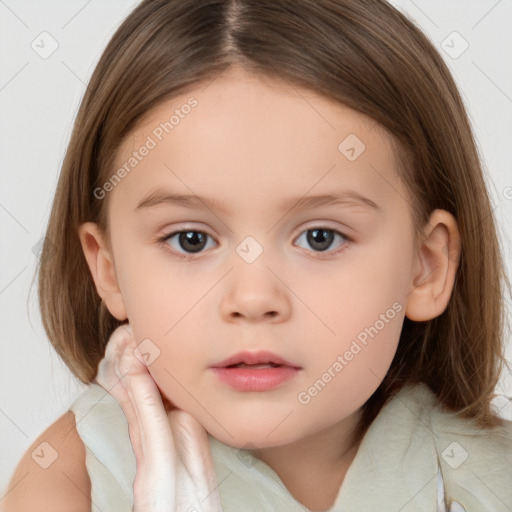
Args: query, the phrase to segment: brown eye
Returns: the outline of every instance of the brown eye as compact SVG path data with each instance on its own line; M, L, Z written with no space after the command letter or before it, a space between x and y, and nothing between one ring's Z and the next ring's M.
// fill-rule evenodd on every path
M186 254L192 254L201 252L207 244L209 235L203 232L195 230L184 230L180 231L177 231L168 235L161 239L161 242L171 247L171 249L179 254L183 252ZM171 244L172 239L176 238L176 242Z
M307 244L316 252L325 252L331 247L336 236L341 237L342 241L348 241L350 238L335 230L324 227L314 227L304 231L297 240L299 240L305 236ZM336 252L336 250L332 250L331 252Z

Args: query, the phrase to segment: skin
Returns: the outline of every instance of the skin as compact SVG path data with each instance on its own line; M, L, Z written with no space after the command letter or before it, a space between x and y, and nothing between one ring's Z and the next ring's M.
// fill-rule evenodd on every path
M119 168L169 114L193 96L199 103L111 190L109 211L111 251L95 223L84 223L78 232L98 293L118 320L129 319L137 342L149 338L161 353L148 368L163 396L194 416L212 436L231 446L255 448L255 454L275 470L294 497L309 508L319 510L331 507L347 470L358 451L352 437L362 407L384 378L396 350L404 317L423 322L441 314L448 304L460 255L460 241L456 220L447 211L435 210L424 230L424 241L415 245L411 213L414 203L395 173L396 165L388 135L374 120L310 91L232 68L207 86L203 84L156 107L128 137L117 154L115 169ZM239 392L222 383L208 367L239 351L269 349L301 367L297 376L274 390L263 392ZM396 302L399 306L394 316L307 404L299 403L298 394L308 390L335 362L366 327L373 326ZM325 194L352 189L377 203L378 209L355 203L280 211L280 203L287 198ZM212 197L222 202L227 211L211 210L200 202L192 208L164 203L136 210L138 202L157 187L184 194ZM176 236L167 242L167 251L156 239L180 230L205 232L208 236L201 253L189 254ZM248 235L254 238L264 251L253 263L246 262L235 250ZM367 148L352 162L337 147L350 134L356 134ZM332 243L322 252L318 237L307 243L308 228L334 229Z

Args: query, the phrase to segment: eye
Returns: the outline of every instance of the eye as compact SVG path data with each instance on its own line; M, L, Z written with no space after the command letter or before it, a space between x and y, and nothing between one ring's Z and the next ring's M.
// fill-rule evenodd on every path
M317 252L325 252L330 247L337 236L346 242L351 241L351 239L338 231L322 226L311 227L303 232L297 239L298 240L305 238L306 242ZM328 251L331 253L337 253L345 249L346 243L340 246L343 247L339 250Z
M170 245L173 252L177 253L179 256L186 257L185 255L197 253L203 250L207 244L207 238L211 238L207 233L195 230L183 230L174 232L159 239L159 242L163 244L168 250ZM180 248L184 250L186 254L180 253ZM176 239L174 245L170 242L174 239Z
M173 232L158 239L158 242L163 245L165 249L169 251L173 254L185 258L201 252L208 247L208 238L212 239L214 238L202 231L190 229ZM323 226L311 227L303 232L296 240L300 240L305 237L306 241L315 252L327 252L330 254L336 254L344 250L347 244L342 242L351 242L351 238L336 230ZM342 238L340 243L341 249L328 251L336 237Z

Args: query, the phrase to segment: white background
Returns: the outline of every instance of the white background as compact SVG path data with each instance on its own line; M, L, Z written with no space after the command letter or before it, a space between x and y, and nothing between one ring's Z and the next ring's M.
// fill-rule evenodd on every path
M68 409L69 405L85 386L75 380L53 350L42 328L37 304L35 283L29 296L30 284L37 264L33 248L43 236L60 167L78 106L92 71L109 39L122 21L138 2L133 0L74 0L58 1L0 0L0 153L1 157L0 218L1 239L0 272L1 353L0 362L0 499L5 494L8 480L23 453L44 430ZM473 124L500 227L500 235L506 254L509 276L512 268L511 243L507 234L512 226L512 188L512 126L512 0L398 0L391 2L410 15L435 44L449 65L461 90ZM58 43L58 49L46 59L41 58L30 46L42 31L47 31ZM464 41L457 36L450 36L454 30L470 45L457 59L444 52L444 40L453 47L451 52L459 52ZM507 371L499 390L512 396L512 379ZM500 413L506 417L512 417L512 407L508 404ZM508 339L508 357L512 361L511 343Z

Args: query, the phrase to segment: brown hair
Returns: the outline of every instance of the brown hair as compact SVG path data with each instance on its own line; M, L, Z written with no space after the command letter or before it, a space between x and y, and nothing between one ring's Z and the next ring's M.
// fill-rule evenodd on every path
M412 213L418 238L434 208L450 211L459 223L462 253L452 296L444 313L429 322L414 322L405 317L397 351L386 378L365 405L360 430L362 435L387 399L407 382L426 382L446 407L486 428L501 423L489 406L505 360L503 350L505 320L503 283L511 287L504 270L493 213L470 125L460 95L446 64L424 34L403 14L382 0L144 0L123 22L110 41L94 71L81 104L62 167L41 256L38 291L43 323L51 344L76 377L86 384L93 380L111 332L121 323L111 316L98 296L77 235L78 226L87 221L98 222L108 238L108 198L96 200L94 189L109 180L117 147L152 108L200 83L213 79L235 64L262 76L280 79L329 97L373 118L391 134L396 148L399 175L414 199Z

